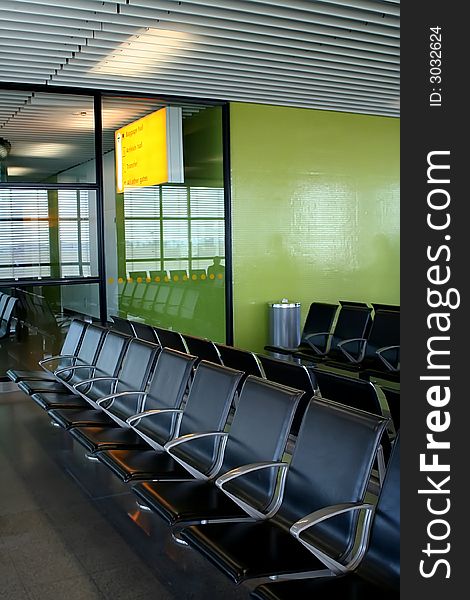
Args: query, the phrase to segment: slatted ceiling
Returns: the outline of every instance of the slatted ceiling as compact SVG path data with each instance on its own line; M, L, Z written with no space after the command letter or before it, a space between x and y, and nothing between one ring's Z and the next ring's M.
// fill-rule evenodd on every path
M3 0L0 16L0 28L7 32L0 44L0 81L26 81L104 89L267 103L394 116L398 115L399 81L399 2L377 0L288 0L128 0Z

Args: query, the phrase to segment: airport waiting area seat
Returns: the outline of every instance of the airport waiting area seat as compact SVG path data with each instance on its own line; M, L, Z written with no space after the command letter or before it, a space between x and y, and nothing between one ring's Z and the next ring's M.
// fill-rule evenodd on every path
M195 476L193 481L167 481L164 473L155 477L155 481L136 484L133 488L141 503L155 512L171 525L213 520L217 521L249 518L244 508L251 507L251 513L269 513L277 508L279 491L283 487L278 485L280 471L285 471L287 464L282 461L295 410L302 393L249 375L246 379L228 432L214 431L190 435L167 444L166 449L176 458L179 452L183 452L183 467L186 462L185 455L191 457L193 464L198 455L198 440L204 441L212 453L218 451L219 460L209 473L192 468L190 472ZM237 468L248 464L255 465L252 473L239 473L240 477L233 477ZM210 480L217 476L219 483L225 477L226 495ZM259 424L264 421L263 434L259 433Z
M216 342L215 344L223 364L232 368L242 370L247 375L252 375L258 377L262 377L263 373L258 359L254 353L250 351Z
M400 313L398 307L389 307L385 309L374 305L374 317L368 337L348 339L344 340L336 345L343 355L328 359L323 363L326 367L331 366L359 373L363 376L375 376L395 380L399 379L400 363Z
M315 363L342 357L342 352L338 346L341 342L355 338L366 338L372 323L372 308L364 303L340 301L340 307L335 325L331 333L308 334L304 339L305 343L309 348L294 352L292 356Z
M178 417L185 394L187 390L195 361L195 357L166 348L158 353L152 375L147 389L149 374L153 367L153 361L150 367L144 359L145 355L152 354L154 361L156 354L155 348L144 342L134 340L133 352L123 366L115 392L103 397L97 401L98 406L115 422L112 429L100 423L84 425L71 424L71 434L90 454L104 449L147 447L148 443L159 450L177 431ZM136 366L136 362L142 363L140 369ZM135 341L139 343L137 350Z
M146 438L150 442L145 451L119 448L106 450L98 447L97 459L108 467L123 481L153 480L157 478L180 479L192 478L191 473L198 472L201 477L208 477L218 465L217 440L214 436L213 442L193 440L192 446L186 452L182 446L172 456L162 447L158 449L155 442L162 446L169 436L163 438L157 429L152 430L152 422L159 423L163 417L168 425L174 424L171 439L187 439L199 432L223 432L228 418L238 384L243 374L241 372L205 361L200 361L197 367L184 407L175 409L155 408L148 410L144 404L143 410L127 420L139 434L139 423L143 420L149 421L145 432ZM165 400L168 405L168 398L165 393Z
M344 600L375 600L379 598L385 600L395 600L399 599L400 575L400 440L397 438L377 504L374 509L367 548L362 559L354 570L340 577L328 578L302 579L265 584L256 588L250 595L252 600L302 600L340 598ZM302 532L299 527L296 532L299 536Z
M335 575L346 572L357 559L353 551L359 520L375 455L386 424L385 419L323 400L313 399L305 414L286 474L282 499L277 510L269 519L253 519L249 522L223 523L206 523L185 528L180 534L182 539L200 552L236 583L261 577L310 573ZM317 525L298 538L291 533L313 514L319 517ZM358 506L356 510L344 511L345 504Z

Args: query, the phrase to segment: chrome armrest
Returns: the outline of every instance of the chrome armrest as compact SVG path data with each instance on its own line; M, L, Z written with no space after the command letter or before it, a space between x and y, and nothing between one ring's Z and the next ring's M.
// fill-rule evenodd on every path
M267 461L248 464L231 470L217 478L215 482L216 486L218 487L251 517L261 520L267 519L273 516L278 510L282 500L287 472L288 464L284 462ZM264 512L258 510L249 504L239 498L234 494L224 489L224 485L228 482L236 478L241 477L250 473L270 468L277 468L280 472L280 480L275 491L274 496Z
M375 506L368 503L344 503L323 508L313 512L299 520L291 526L290 533L313 554L335 573L339 574L348 572L356 568L365 553L369 536L372 517ZM301 533L313 526L332 517L355 510L365 510L366 514L362 528L359 542L352 555L348 556L346 564L340 563L313 545L302 539Z
M93 383L97 381L102 381L106 380L113 381L118 381L118 377L103 376L101 377L95 377L78 382L72 386L75 389L82 385L87 384Z
M105 402L109 400L114 400L115 398L128 396L129 395L142 395L146 393L145 391L121 391L123 392L119 392L108 395L96 400L96 404L100 405ZM79 385L81 384L76 384Z
M400 370L400 364L398 359L396 366L392 365L383 355L383 353L393 350L396 350L398 355L399 353L400 346L396 345L391 345L393 346L388 346L380 348L376 352L379 358L390 371L397 372Z
M322 336L327 338L328 340L333 334L329 332L316 332L318 333L309 334L303 338L303 341L307 343L317 354L321 355L325 355L326 351L322 350L315 345L312 340L312 338L318 337Z
M337 346L350 362L357 364L361 362L364 358L367 345L367 338L352 338L350 339L344 340L338 343ZM350 343L360 342L361 344L359 353L357 357L355 357L343 347Z
M50 357L39 360L38 363L41 366L51 361L58 360L60 360L64 358L71 359L75 358L75 356L73 355L55 355Z
M61 368L54 371L54 375L58 375L62 373L62 372L66 372L75 371L81 369L94 369L96 365L83 364L85 365L77 365L66 367Z
M178 415L180 421L183 413L183 409L154 409L138 413L127 418L126 421L129 425L135 426L134 423L136 422L137 426L141 419L156 415L163 414L173 413Z
M191 474L198 479L210 479L220 470L223 460L225 449L228 439L228 432L203 432L189 434L170 440L164 445L164 449L180 464ZM210 437L215 437L219 439L219 444L217 450L217 457L214 466L208 471L210 472L204 474L199 471L190 465L181 458L174 454L172 450L178 446L199 439L209 438Z

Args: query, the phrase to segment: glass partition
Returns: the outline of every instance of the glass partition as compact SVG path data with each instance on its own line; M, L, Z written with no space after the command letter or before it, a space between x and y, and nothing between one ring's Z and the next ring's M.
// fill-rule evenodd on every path
M10 280L58 278L93 277L98 276L97 253L97 233L96 194L95 190L0 188L0 280Z
M71 320L75 318L88 321L99 320L99 284L51 285L38 285L0 286L0 308L8 301L13 304L13 308L7 320L4 312L4 323L9 320L0 337L0 378L5 377L7 369L38 370L38 361L47 356L58 354Z
M109 128L117 129L158 109L159 105L150 100L136 102L123 98L121 108L116 98L103 98L103 146L109 150L104 156L104 185L106 232L106 258L108 313L220 341L225 341L225 233L221 107L182 107L184 183L125 188L123 193L116 193L114 152Z
M59 181L63 183L96 183L96 174L93 160L95 155L94 103L93 97L67 94L61 94L32 91L0 90L0 148L5 156L0 153L0 183L51 183ZM89 163L86 169L75 170L77 166Z

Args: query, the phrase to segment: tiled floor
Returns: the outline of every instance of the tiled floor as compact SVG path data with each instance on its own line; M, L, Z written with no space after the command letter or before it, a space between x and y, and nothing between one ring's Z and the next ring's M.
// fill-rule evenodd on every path
M205 600L209 599L240 600L248 598L249 590L233 584L193 550L176 544L171 537L166 526L156 518L137 513L133 493L116 481L111 487L106 481L112 478L104 466L89 462L89 469L71 454L66 434L51 427L46 414L21 392L8 391L9 384L0 384L0 600L92 600L98 599L121 600Z

